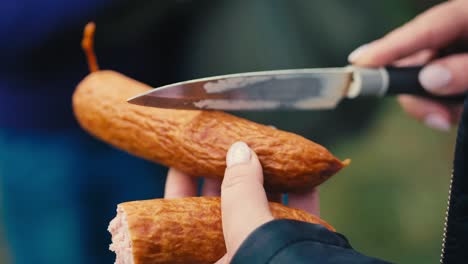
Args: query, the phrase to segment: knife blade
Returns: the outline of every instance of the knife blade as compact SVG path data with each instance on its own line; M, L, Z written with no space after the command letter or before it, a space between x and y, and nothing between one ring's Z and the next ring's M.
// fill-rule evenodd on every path
M128 99L129 103L146 106L162 108L181 109L242 110L276 110L285 109L304 110L333 109L345 98L354 98L362 96L379 96L402 94L414 94L444 100L448 102L460 102L464 99L465 95L452 96L441 98L427 93L419 84L418 74L422 67L394 68L363 68L351 66L338 68L296 69L255 72L224 75L185 81L156 88Z

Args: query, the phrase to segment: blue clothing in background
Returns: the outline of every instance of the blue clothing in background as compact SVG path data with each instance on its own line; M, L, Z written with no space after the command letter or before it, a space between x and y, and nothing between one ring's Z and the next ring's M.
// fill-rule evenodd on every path
M107 249L112 237L107 231L108 222L114 217L117 204L126 201L162 197L166 170L162 167L129 155L98 141L79 128L72 113L71 96L77 84L87 73L84 56L80 49L81 32L86 22L95 19L102 7L109 6L111 1L80 0L76 1L44 0L7 0L0 3L0 214L9 258L16 264L95 263L114 263L115 255Z
M65 133L27 133L17 130L4 131L0 133L0 158L1 208L13 263L23 264L30 263L113 263L114 255L108 249L110 235L107 231L107 225L115 215L116 205L121 202L162 197L165 169L115 150L105 145L94 142L83 133L70 130Z

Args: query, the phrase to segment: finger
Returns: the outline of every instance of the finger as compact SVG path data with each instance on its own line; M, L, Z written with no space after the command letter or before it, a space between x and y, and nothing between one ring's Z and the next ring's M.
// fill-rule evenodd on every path
M320 216L319 195L319 193L318 188L313 188L313 189L305 193L298 194L294 194L292 193L288 194L288 206L294 208L301 209L315 215Z
M228 254L234 254L246 237L259 226L273 219L269 207L266 194L263 185L263 174L261 165L255 153L243 142L236 142L229 149L226 160L227 166L222 184L221 193L222 225Z
M355 64L365 66L380 66L389 64L396 60L403 58L423 49L437 49L445 47L464 35L468 24L466 7L460 5L466 5L465 1L450 1L436 6L425 12L403 26L391 32L382 38L356 50L349 55L349 61Z
M205 196L220 196L221 192L221 185L222 181L220 179L206 178L205 177L202 189L202 195Z
M435 57L436 53L434 50L428 49L426 49L399 60L393 63L394 66L403 67L408 66L412 66L421 65L425 64L433 58Z
M193 196L197 196L197 179L177 170L173 168L169 168L165 186L165 193L164 198L175 198Z
M229 264L228 261L227 254L225 254L222 258L218 260L215 264Z
M410 96L406 95L399 96L399 101L405 111L407 112L418 120L425 123L427 126L437 130L446 131L450 131L451 123L452 119L450 110L445 106L436 102L431 100L418 97Z
M451 55L434 61L422 69L419 75L419 79L423 87L427 90L435 94L445 95L454 94L460 94L466 92L468 89L468 52L463 54Z

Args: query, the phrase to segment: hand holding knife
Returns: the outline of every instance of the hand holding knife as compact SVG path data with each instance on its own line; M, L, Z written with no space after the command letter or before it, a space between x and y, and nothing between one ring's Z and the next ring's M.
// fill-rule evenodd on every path
M417 95L450 103L461 103L467 94L451 96L438 96L428 93L421 85L418 79L418 75L422 67L409 67L397 68L393 67L367 68L348 66L341 68L304 69L281 70L245 73L217 76L176 83L157 88L129 99L128 102L139 105L163 108L184 109L242 110L273 110L288 109L301 110L334 109L342 99L347 98L351 99L366 96L373 96L382 97L403 94Z

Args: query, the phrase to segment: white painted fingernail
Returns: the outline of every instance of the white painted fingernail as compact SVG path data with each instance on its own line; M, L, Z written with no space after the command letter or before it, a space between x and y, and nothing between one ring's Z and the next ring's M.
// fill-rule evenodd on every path
M364 44L353 51L349 54L348 58L348 62L352 63L356 61L364 52L368 47L368 44Z
M440 65L430 65L423 68L419 74L419 80L422 85L426 90L431 91L439 91L447 86L450 82L452 78L452 74L448 69Z
M231 167L231 166L243 163L250 161L251 157L251 151L247 144L243 142L237 142L232 145L228 151L226 159L227 167Z
M450 130L451 126L448 120L447 120L442 116L438 114L429 114L425 119L425 124L429 127L438 130L444 131L446 132Z

